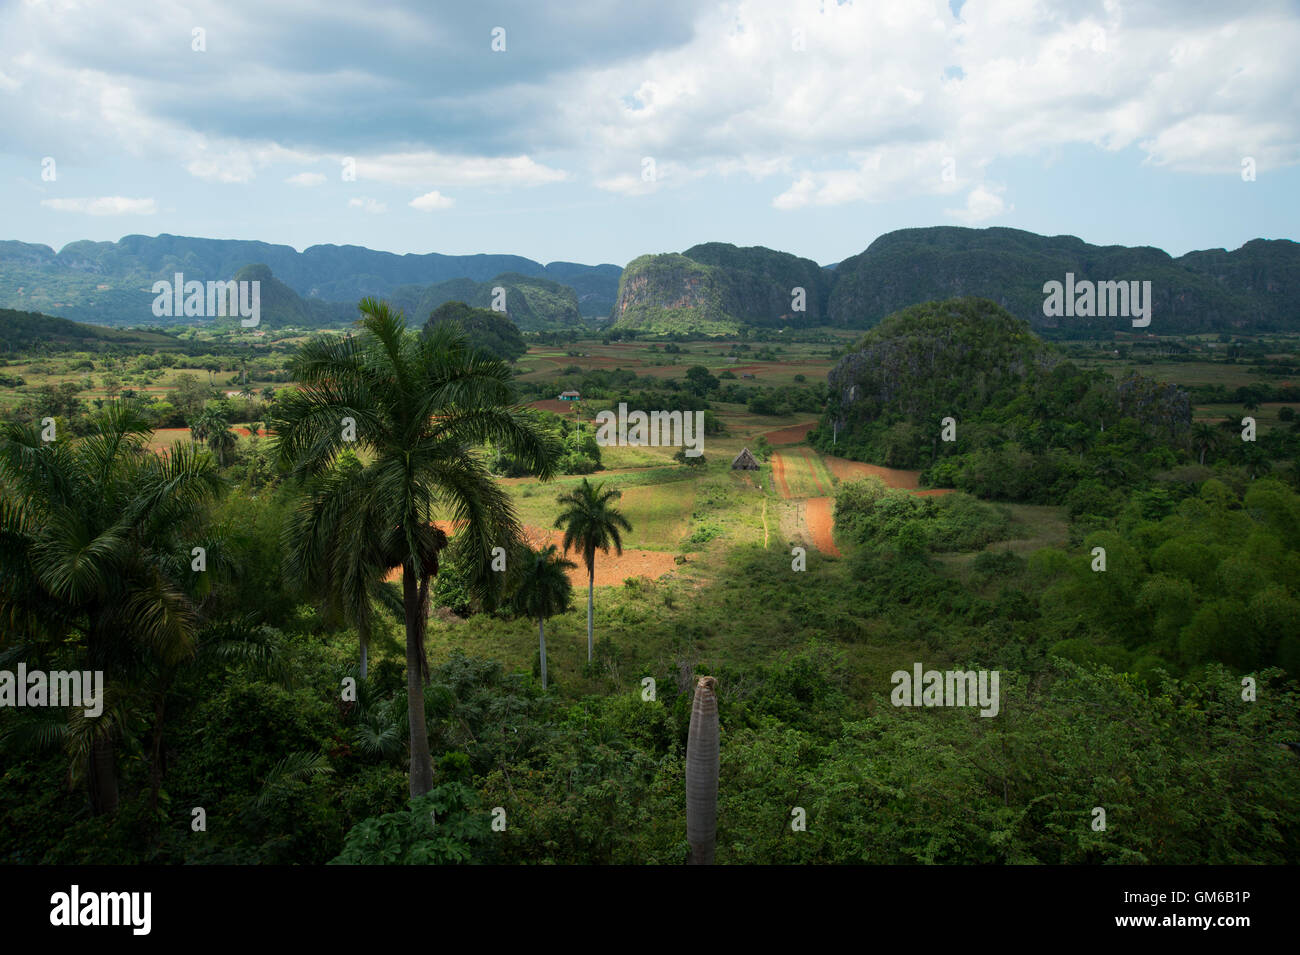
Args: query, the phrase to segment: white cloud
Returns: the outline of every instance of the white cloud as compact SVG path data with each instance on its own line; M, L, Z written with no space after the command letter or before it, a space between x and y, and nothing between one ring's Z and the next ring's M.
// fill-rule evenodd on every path
M944 214L972 225L979 222L1010 212L1014 207L1005 204L1001 195L1003 188L989 184L982 184L974 187L967 195L965 207L958 209L945 209Z
M637 196L653 193L663 186L675 187L706 176L709 170L703 167L691 167L677 162L667 161L651 156L645 156L631 165L636 171L621 172L596 180L594 185L602 190L628 196Z
M290 184L303 187L312 187L322 185L328 180L324 174L311 172L302 172L286 178L284 181Z
M525 155L502 157L450 156L431 151L414 151L378 155L369 157L358 156L356 167L357 179L406 186L533 186L562 181L568 176L565 172L542 165Z
M455 199L443 195L435 190L409 201L409 205L419 211L426 212L450 208L455 204Z
M121 197L99 197L97 198L61 198L40 200L42 206L56 211L81 213L96 216L123 215L153 215L158 211L155 198L138 199Z
M202 6L210 20L208 54L193 54L187 43L193 14L121 1L110 6L48 5L35 14L13 5L0 10L0 105L13 152L76 159L123 154L173 159L200 180L247 183L276 163L304 165L356 155L358 180L428 190L534 187L577 177L603 191L637 196L659 187L639 177L639 156L659 159L659 179L740 173L773 181L773 206L786 210L922 195L966 194L965 217L990 207L997 190L973 193L988 165L1002 158L1057 156L1065 146L1137 151L1151 165L1176 172L1238 174L1242 155L1254 156L1261 172L1300 162L1300 116L1293 97L1300 80L1300 19L1291 0L1266 0L1236 5L1157 0L1137 6L1112 0L969 0L955 19L946 0L881 0L852 4L810 0L717 0L695 6L692 21L658 43L621 46L618 55L578 55L502 86L497 60L483 73L484 43L471 52L443 22L414 7L389 13L291 4L269 21L238 5ZM443 96L411 66L432 44L459 86ZM379 54L337 63L329 41L361 32ZM944 181L932 168L938 156L955 156L960 178ZM630 0L607 16L636 22L644 6ZM204 101L229 106L215 116L185 108ZM111 26L125 40L110 50L100 42ZM559 167L556 155L578 156L574 174ZM327 40L313 48L301 40L313 29ZM801 31L805 50L793 49L794 29ZM359 117L359 104L386 104ZM368 157L351 141L375 143Z
M356 197L348 200L348 208L359 208L369 214L381 214L387 211L387 204L370 197Z

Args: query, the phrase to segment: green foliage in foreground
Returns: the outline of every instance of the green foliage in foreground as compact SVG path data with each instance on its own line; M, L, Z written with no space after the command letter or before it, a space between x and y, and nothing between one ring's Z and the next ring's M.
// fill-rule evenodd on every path
M922 535L926 549L937 552L954 552L978 550L995 541L1005 540L1009 535L1009 519L1005 509L981 502L966 494L957 493L935 497L920 497L903 490L891 489L878 479L870 478L866 480L839 484L834 505L836 526L846 531L863 544L883 544L898 540L903 533Z

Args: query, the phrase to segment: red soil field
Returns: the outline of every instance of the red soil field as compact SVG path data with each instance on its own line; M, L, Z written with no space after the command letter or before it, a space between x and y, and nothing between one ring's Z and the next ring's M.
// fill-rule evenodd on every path
M792 444L802 442L806 437L810 430L816 426L816 422L808 422L765 433L768 440L774 446L786 444Z
M932 496L950 493L952 489L937 489L919 490L919 471L912 471L888 468L825 455L823 459L835 477L843 481L861 480L866 477L877 477L890 487L913 491L919 496Z
M597 552L595 564L595 583L598 587L621 586L626 578L644 576L654 580L676 568L674 553L625 548L622 554ZM529 545L535 548L552 542L562 551L564 531L541 528L525 524L524 533ZM571 552L566 556L578 566L568 573L576 592L588 584L587 572L579 553ZM396 568L387 576L386 581L395 582L401 581L401 568ZM452 522L438 521L436 525L448 533L453 533Z
M833 541L833 499L829 497L819 497L806 500L805 519L814 544L819 551L830 556L842 556Z

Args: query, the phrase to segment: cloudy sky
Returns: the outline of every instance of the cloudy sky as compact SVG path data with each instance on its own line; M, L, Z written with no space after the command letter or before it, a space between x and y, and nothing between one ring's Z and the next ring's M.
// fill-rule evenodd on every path
M1096 0L821 0L493 2L286 0L187 2L2 0L0 15L0 237L60 246L78 239L112 240L134 233L256 239L293 245L354 244L398 252L515 253L542 261L614 262L713 240L774 247L829 263L860 251L884 231L926 225L1008 226L1102 243L1149 244L1180 254L1193 248L1236 247L1252 237L1295 238L1300 207L1300 5L1294 0Z

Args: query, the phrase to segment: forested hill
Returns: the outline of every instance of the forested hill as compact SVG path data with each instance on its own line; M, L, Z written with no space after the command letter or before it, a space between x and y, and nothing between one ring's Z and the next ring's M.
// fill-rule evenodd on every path
M388 296L390 302L405 311L407 315L423 321L436 309L448 302L463 302L480 309L493 309L498 288L503 291L504 314L522 330L537 330L558 325L574 325L582 321L580 298L573 288L561 283L518 273L506 272L480 283L469 279L456 279L428 286L400 286Z
M1252 240L1239 249L1193 252L1178 258L1152 247L1094 246L1072 236L1049 237L1013 229L936 227L894 231L879 238L861 253L825 269L786 253L714 243L696 246L681 254L641 256L625 268L614 316L618 326L653 332L675 331L722 335L743 324L795 327L824 324L869 329L887 315L917 303L960 296L988 297L1038 330L1132 329L1132 315L1099 317L1045 316L1045 282L1065 283L1068 272L1076 282L1150 281L1152 333L1180 333L1235 329L1251 331L1300 330L1300 244L1287 240ZM806 312L792 309L792 291L797 286L807 290Z
M1077 368L1035 335L1027 324L988 299L963 298L916 304L887 317L840 360L829 375L831 399L826 415L809 440L824 451L892 467L925 469L930 486L955 487L986 497L1046 503L1059 501L1098 475L1122 473L1135 480L1172 466L1189 445L1193 414L1189 394L1178 387L1134 374L1118 382L1104 371Z
M705 243L691 248L681 254L645 255L634 260L624 269L614 310L615 327L658 333L675 331L711 335L734 334L742 324L800 327L824 324L833 274L807 259L761 247L743 248L724 243ZM796 289L802 289L802 300L797 299Z
M1089 318L1044 316L1044 283L1065 281L1068 272L1078 281L1151 281L1152 333L1245 329L1256 331L1300 329L1300 242L1255 239L1234 251L1216 250L1193 252L1175 259L1156 247L1094 246L1072 236L1048 237L1013 229L937 227L894 231L878 238L865 251L838 264L828 310L831 323L851 327L871 327L886 315L919 302L962 296L987 297L1038 328L1079 327L1132 328L1128 317Z
M102 327L78 323L70 320L37 313L0 308L0 353L30 349L37 345L44 345L53 350L72 349L96 351L116 345L135 345L161 349L178 347L176 338L157 332Z
M172 280L177 271L191 281L226 280L247 265L264 264L280 281L305 299L353 305L364 296L386 296L400 286L428 286L458 278L480 283L505 273L562 283L573 289L583 316L606 316L611 311L621 269L614 265L587 266L563 261L545 265L520 256L486 254L455 256L436 253L399 255L355 246L317 245L300 252L289 246L255 241L207 239L169 235L155 236L131 235L114 242L75 241L57 252L45 245L0 240L0 306L51 313L78 320L108 324L124 323L123 311L133 309L157 279Z

